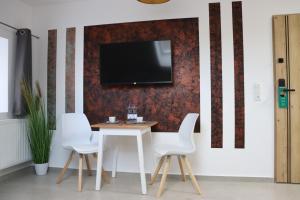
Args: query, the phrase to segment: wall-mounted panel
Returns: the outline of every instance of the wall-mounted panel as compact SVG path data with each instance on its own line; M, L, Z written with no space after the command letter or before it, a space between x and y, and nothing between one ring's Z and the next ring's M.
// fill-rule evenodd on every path
M75 112L75 44L76 32L76 28L67 28L66 33L66 70L65 89L66 98L65 105L66 113L71 113Z
M234 88L235 94L235 148L245 148L245 117L244 82L244 64L243 29L242 5L243 4L239 0L238 2L232 2L232 8L233 30L234 54L234 84L235 90Z
M56 63L57 43L57 30L49 30L48 33L48 50L47 69L47 111L49 119L54 123L56 122Z
M91 26L85 27L84 35L84 110L91 123L106 121L108 116L114 115L123 120L126 118L128 104L135 104L138 108L138 114L144 116L145 120L155 120L159 122L156 131L177 131L182 120L187 113L192 112L200 113L200 102L199 47L198 18L188 18L184 19L162 20L107 25ZM133 86L104 86L100 84L100 75L101 71L99 51L99 43L127 42L138 41L163 40L162 39L171 40L172 44L172 50L173 80L173 84ZM199 132L199 121L196 127Z
M211 148L223 148L223 105L222 82L222 52L221 29L221 20L220 3L209 3L209 13L210 35L210 43L211 77Z

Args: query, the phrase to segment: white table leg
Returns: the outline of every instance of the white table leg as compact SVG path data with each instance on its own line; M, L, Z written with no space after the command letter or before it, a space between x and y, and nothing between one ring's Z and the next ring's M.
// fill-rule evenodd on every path
M151 172L151 180L153 175L154 175L156 163L155 156L154 145L153 140L153 136L151 130L151 128L149 128L148 131L150 135L150 146L152 154L152 160L153 164L152 168L153 170Z
M112 167L112 177L115 178L116 177L117 163L118 159L119 147L117 147L114 149L114 153Z
M101 185L102 171L103 154L103 139L104 137L102 133L101 135L101 131L99 131L98 142L98 150L97 163L96 180L96 190L100 190Z
M146 181L145 171L144 164L144 156L143 147L142 136L140 133L138 136L137 134L137 138L138 154L139 160L140 176L141 180L142 194L147 194Z

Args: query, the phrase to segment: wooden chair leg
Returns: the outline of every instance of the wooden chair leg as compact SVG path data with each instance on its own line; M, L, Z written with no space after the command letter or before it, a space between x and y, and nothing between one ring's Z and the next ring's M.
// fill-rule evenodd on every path
M79 162L78 177L78 191L81 192L82 190L82 175L83 161L83 156L81 153L79 156Z
M191 166L186 156L182 156L185 164L186 166L190 177L193 185L196 190L200 195L201 193L200 187L199 185L194 175L193 175Z
M152 185L155 181L160 170L165 158L165 156L161 157L158 164L152 177L151 176L151 180L150 185Z
M166 160L164 168L163 173L160 184L157 194L157 197L160 197L164 189L166 180L170 165L171 161L171 157L172 156L168 155Z
M180 169L181 173L182 181L184 181L185 183L186 179L185 174L182 162L183 162L181 156L179 155L177 156Z
M63 177L69 166L72 160L74 153L74 152L73 150L70 154L68 159L66 163L65 164L64 168L62 169L58 177L57 176L57 180L56 183L58 184L62 182L63 178Z
M102 173L103 181L107 183L110 183L110 178L107 172L103 170L105 169L102 168Z
M87 169L88 175L88 176L92 176L91 166L90 163L88 155L84 155L86 162Z

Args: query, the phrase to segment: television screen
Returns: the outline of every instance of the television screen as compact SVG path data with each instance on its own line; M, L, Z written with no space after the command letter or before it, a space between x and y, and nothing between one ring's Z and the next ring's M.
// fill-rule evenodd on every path
M100 76L101 84L106 85L129 84L143 84L166 83L172 83L172 65L171 40L160 40L158 41L130 42L128 43L120 43L100 44Z

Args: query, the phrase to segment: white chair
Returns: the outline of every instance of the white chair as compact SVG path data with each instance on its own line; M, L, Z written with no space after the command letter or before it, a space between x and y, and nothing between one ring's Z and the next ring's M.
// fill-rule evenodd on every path
M57 184L61 183L64 175L68 168L73 158L75 152L79 154L78 182L78 191L82 191L82 177L83 161L83 157L85 157L88 173L90 177L92 174L91 167L88 155L91 154L96 158L98 150L97 137L98 132L94 133L91 129L91 127L87 118L84 114L69 113L61 115L60 125L62 137L62 146L67 150L71 151L69 158L66 163L64 167L57 178ZM105 176L104 179L108 179Z
M160 160L151 179L150 185L154 183L162 165L165 162L163 173L160 184L159 189L157 193L157 197L160 197L163 191L171 161L171 156L177 156L180 168L183 182L185 179L185 175L184 168L186 167L194 187L199 194L201 194L199 185L197 181L192 172L192 169L189 161L188 160L186 155L194 153L196 148L194 143L193 134L196 121L199 115L198 113L188 113L185 117L180 126L178 134L177 142L171 145L165 144L159 145L154 148L155 152L160 156Z

